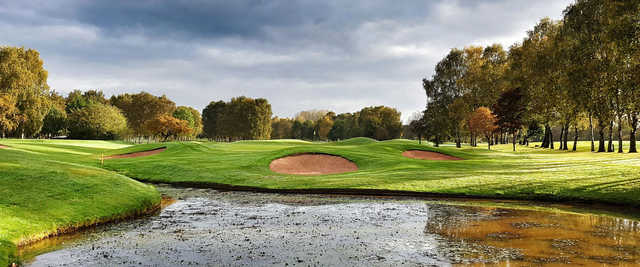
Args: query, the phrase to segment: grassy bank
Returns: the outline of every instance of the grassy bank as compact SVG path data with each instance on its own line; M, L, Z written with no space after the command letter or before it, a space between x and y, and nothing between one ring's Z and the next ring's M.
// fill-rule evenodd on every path
M510 152L511 145L500 145L489 151L483 147L458 149L448 146L437 148L406 140L397 140L381 142L365 139L353 139L342 142L330 143L311 143L295 141L253 141L230 143L169 143L167 151L150 157L112 160L107 161L105 167L144 181L173 183L218 184L276 189L393 190L479 197L536 200L567 201L581 201L640 206L640 154L591 153L587 142L580 143L579 152L552 151L543 149L520 147L518 152ZM306 152L325 153L339 155L355 162L360 170L356 172L332 175L312 176L285 175L272 172L268 166L272 160L287 155ZM400 153L410 149L418 149L438 151L466 159L462 161L429 161L404 158ZM132 147L120 152L131 152Z
M269 141L250 141L230 143L196 142L156 144L129 146L118 142L78 141L0 140L1 144L9 145L11 149L0 149L0 236L0 267L18 244L41 238L64 230L100 222L139 212L158 203L160 199L156 189L127 178L132 177L143 181L210 186L226 185L254 187L272 190L315 190L353 192L360 190L387 190L462 196L529 200L582 201L640 207L640 154L591 153L587 142L580 143L579 152L568 152L520 147L518 152L510 152L511 145L500 145L489 151L482 146L477 148L445 146L438 148L406 140L396 140L381 142L363 138L331 143L315 143L293 140ZM333 154L342 156L356 163L360 169L355 172L331 175L309 176L285 175L272 172L268 164L278 157L307 152ZM442 152L465 159L461 161L434 161L410 159L402 156L402 151L418 149ZM100 156L127 153L153 149L159 147L168 147L163 153L146 157L105 160L103 167L99 162Z
M156 207L160 201L160 195L154 188L115 173L99 168L96 155L102 152L124 147L119 143L83 141L38 141L0 140L1 144L10 145L10 149L0 149L0 222L0 266L6 266L11 259L17 245L30 242L63 232L139 214L147 212Z

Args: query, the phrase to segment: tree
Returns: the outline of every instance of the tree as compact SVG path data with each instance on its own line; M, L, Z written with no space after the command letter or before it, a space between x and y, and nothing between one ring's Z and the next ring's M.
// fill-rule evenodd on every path
M330 112L329 110L325 110L321 109L320 110L316 109L311 109L313 110L309 110L301 111L295 114L294 118L299 121L303 122L307 120L314 121L316 121L322 118L328 113Z
M418 137L419 143L420 144L421 144L422 138L427 130L427 125L423 116L422 117L421 114L417 118L413 117L415 118L410 122L409 127L410 127L412 132Z
M342 140L354 137L362 136L362 132L358 124L359 112L353 113L342 113L335 116L334 120L334 124L329 132L328 136L330 140Z
M240 97L232 98L230 102L219 101L210 103L203 111L203 120L205 133L209 139L245 140L245 139L254 140L267 139L271 137L271 119L272 115L271 106L266 99L259 98L253 99L242 96Z
M187 121L188 126L191 130L190 133L190 137L195 137L202 132L202 121L200 113L196 110L190 107L183 106L179 106L173 113L173 117L183 120Z
M400 120L401 114L400 112L393 108L382 106L378 106L374 107L367 107L362 109L359 113L358 122L363 131L363 136L373 138L379 140L387 140L399 138L402 131L402 124Z
M448 109L449 113L448 116L450 121L452 133L457 148L461 148L462 137L465 126L465 122L469 115L469 106L462 97L457 97L452 103L448 105Z
M493 112L497 117L496 125L505 130L512 135L513 151L516 151L516 143L517 135L524 123L524 119L527 109L526 101L523 92L521 88L513 88L515 89L508 90L502 93L493 108Z
M315 129L318 139L323 140L328 140L328 135L334 124L333 118L332 117L330 113L328 113L319 119L315 122Z
M58 107L52 106L43 121L42 133L49 137L53 137L65 134L67 129L67 115L64 110L60 110Z
M314 122L310 120L307 120L302 123L302 128L301 126L302 131L302 135L301 139L311 140L315 140L314 139L316 135Z
M191 134L192 128L189 127L188 121L179 119L169 115L161 115L147 122L145 128L149 130L153 134L162 137L163 141L167 141L170 137L176 139L182 136L187 136Z
M76 139L115 139L121 136L127 129L127 122L125 117L118 108L110 105L95 103L81 109L76 110L69 115L69 137Z
M65 100L65 106L66 104L65 110L67 113L71 113L77 109L81 109L92 104L109 104L109 100L107 100L102 91L96 90L91 90L83 92L79 90L74 90L68 94Z
M5 138L6 134L16 129L22 118L16 105L17 103L16 98L14 95L6 93L0 93L0 133L1 133L0 137Z
M497 127L495 124L496 122L496 118L488 108L484 107L478 107L473 113L469 121L469 128L478 133L482 133L487 140L488 145L488 149L491 149L491 142L492 136Z
M148 121L152 120L162 115L171 115L176 108L175 103L163 95L163 96L158 97L145 92L141 92L137 94L123 94L115 96L112 96L110 100L111 104L121 109L123 113L126 117L129 124L129 128L132 129L134 134L139 137L147 136L151 136L152 132L145 128Z
M202 113L203 131L207 138L212 139L220 139L224 137L223 126L222 121L222 117L226 108L226 103L223 101L213 101L208 105L206 106Z
M294 138L293 133L293 128L294 120L286 118L281 118L275 117L272 121L272 128L271 139L290 139Z
M43 68L43 62L40 58L39 54L36 50L13 47L0 47L0 93L5 94L11 94L15 96L16 106L21 115L19 120L13 122L17 124L14 130L14 135L18 135L22 137L29 137L37 135L40 131L44 117L49 110L48 95L49 87L47 83L48 72Z

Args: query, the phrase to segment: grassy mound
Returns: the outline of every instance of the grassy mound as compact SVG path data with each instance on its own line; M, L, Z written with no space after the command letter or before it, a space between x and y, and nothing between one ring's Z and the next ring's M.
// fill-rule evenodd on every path
M106 145L99 148L94 142L79 143L24 141L15 141L10 143L11 148L0 150L0 193L0 266L6 266L16 246L75 229L148 212L159 205L160 195L152 186L146 185L115 173L99 168L96 155L100 152L107 152L107 148L119 147Z
M334 143L295 144L277 143L267 145L263 142L224 143L171 143L167 151L152 157L119 160L106 162L106 167L128 176L147 181L173 183L219 184L256 187L270 189L321 189L388 190L444 194L462 196L538 200L567 201L585 201L640 206L640 155L610 153L600 154L588 152L588 143L581 143L579 152L567 152L521 147L519 152L510 152L510 145L499 145L490 151L482 147L457 149L453 146L433 147L406 140L394 140L382 142L372 142L359 138L343 141L349 143L365 143L361 145L338 145ZM342 156L356 163L359 168L358 172L307 177L274 173L268 167L272 160L289 155L302 153L323 153ZM402 152L413 149L438 152L464 159L464 161L428 161L402 157Z
M347 146L354 145L365 145L375 143L379 142L378 141L374 139L365 137L355 137L357 138L352 138L335 142L331 144L339 145L343 145Z

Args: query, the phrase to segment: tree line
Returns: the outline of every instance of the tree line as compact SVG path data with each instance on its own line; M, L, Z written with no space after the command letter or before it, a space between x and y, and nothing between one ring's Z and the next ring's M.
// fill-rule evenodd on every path
M496 143L506 143L509 138L515 151L516 143L527 144L531 140L542 141L540 147L554 149L558 140L560 150L569 150L570 137L575 151L581 133L586 131L591 142L591 151L613 152L617 138L617 152L624 153L623 142L625 137L630 141L628 152L637 153L636 140L640 108L640 42L640 1L608 0L577 0L564 10L562 19L558 21L545 18L529 31L523 41L513 45L507 50L498 44L485 47L469 46L462 49L452 49L436 66L432 77L423 79L423 85L427 98L427 105L421 116L411 122L410 128L420 139L424 137L438 144L445 141L454 141L459 148L464 140L476 147L479 139L485 139L489 146Z
M303 111L299 113L293 118L281 118L275 117L271 122L272 130L271 139L294 139L335 141L347 139L355 137L367 137L379 140L385 140L401 138L403 128L400 118L402 114L393 108L382 106L374 106L372 107L366 107L354 113L343 113L337 114L331 111L323 110L317 110Z
M132 94L127 93L106 97L101 90L73 91L64 96L49 88L47 81L48 74L37 50L14 47L0 47L0 137L29 138L117 139L123 139L133 142L143 142L177 140L188 140L196 138L207 138L211 140L224 141L291 138L313 140L340 140L362 136L383 140L399 138L402 133L401 114L396 109L382 106L367 107L357 112L337 114L329 111L312 110L298 113L295 119L272 117L271 104L264 98L235 97L228 101L213 101L201 112L188 106L178 106L166 96L157 96L144 92Z
M184 106L176 107L176 104L165 96L158 97L145 92L134 94L122 94L106 98L102 91L96 90L81 91L75 90L64 96L49 88L47 82L48 74L44 67L37 50L14 47L0 47L0 133L2 137L35 138L47 138L65 136L78 139L117 139L122 138L134 140L148 139L160 140L192 138L200 134L202 127L200 113L193 108Z

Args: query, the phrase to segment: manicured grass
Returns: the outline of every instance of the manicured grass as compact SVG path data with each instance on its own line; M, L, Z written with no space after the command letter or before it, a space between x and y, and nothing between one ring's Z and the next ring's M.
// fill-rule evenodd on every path
M578 153L518 146L518 152L511 152L511 145L497 145L490 151L482 145L477 148L465 147L458 149L448 144L438 148L408 140L395 140L380 142L363 137L332 143L319 142L315 143L295 140L247 141L233 143L193 142L138 145L132 146L119 142L61 140L0 140L0 144L10 145L11 149L0 149L0 232L0 265L15 249L16 244L48 235L60 228L86 225L142 210L159 202L159 194L152 187L133 181L125 176L145 181L172 183L220 184L257 187L271 189L360 189L393 190L494 198L564 201L584 201L640 207L640 154L589 153L589 143L581 141ZM331 175L309 176L285 175L272 172L268 166L271 161L282 156L306 152L336 154L355 162L360 169L355 172ZM430 161L405 158L400 153L412 149L418 149L441 152L466 159L462 161ZM168 147L163 153L146 157L104 160L104 167L99 164L100 155L112 155L153 149L159 147Z
M124 147L122 144L96 141L80 141L0 140L1 144L10 145L11 149L0 149L0 201L0 266L6 266L17 245L43 238L56 233L143 213L155 208L160 203L160 195L154 188L118 174L99 168L96 154L115 148Z
M173 183L213 183L274 189L374 189L424 192L479 197L565 201L582 201L640 206L640 154L590 153L588 142L581 142L579 152L574 152L518 147L518 152L511 152L511 145L499 145L489 152L483 145L477 148L465 147L459 150L452 146L434 147L407 140L394 140L381 142L359 138L336 143L293 143L289 141L249 141L233 143L169 143L167 151L150 157L107 160L104 166L127 176L146 181ZM291 154L305 152L325 153L339 155L355 162L360 167L357 172L332 175L312 176L285 175L272 172L267 166L274 159ZM462 161L429 161L404 158L400 153L411 149L421 149L441 152L466 159Z

